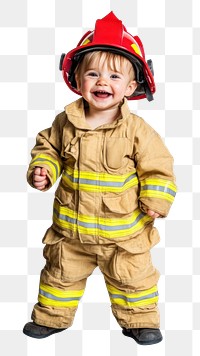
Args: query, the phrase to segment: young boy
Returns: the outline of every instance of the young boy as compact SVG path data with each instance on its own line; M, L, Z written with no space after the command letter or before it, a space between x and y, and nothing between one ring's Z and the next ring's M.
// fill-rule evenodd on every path
M44 253L46 264L41 273L38 301L33 310L32 316L33 322L27 323L23 330L26 335L37 338L43 338L71 327L79 301L84 293L87 278L98 265L103 274L112 305L112 311L119 324L123 329L123 334L132 338L139 344L146 345L158 343L163 339L159 327L158 297L157 284L160 275L151 262L150 249L159 242L159 235L153 224L155 218L166 216L174 199L176 190L173 172L173 159L157 133L142 119L130 112L126 100L146 98L150 101L155 90L153 75L145 58L144 51L140 39L129 34L118 18L112 12L101 20L97 20L95 30L85 34L75 49L61 57L61 67L65 81L71 90L83 97L67 106L65 111L57 116L51 127L38 134L36 144L32 151L32 159L28 172L28 183L35 188L46 192L62 174L61 180L55 194L53 217L53 224L47 231L43 240L45 244Z

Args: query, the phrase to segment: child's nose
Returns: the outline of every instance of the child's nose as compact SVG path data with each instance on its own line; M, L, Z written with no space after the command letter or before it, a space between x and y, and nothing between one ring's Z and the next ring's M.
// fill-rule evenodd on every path
M97 84L100 85L107 85L107 82L106 77L101 75L101 77L100 75L97 81Z

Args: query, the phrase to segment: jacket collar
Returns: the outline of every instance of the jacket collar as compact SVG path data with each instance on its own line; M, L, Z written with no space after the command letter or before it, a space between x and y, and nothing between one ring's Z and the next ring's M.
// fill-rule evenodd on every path
M76 128L81 129L87 130L91 130L90 126L87 123L85 119L85 112L84 108L85 104L83 98L80 98L74 102L71 103L65 107L65 112L67 115L68 119ZM121 106L121 114L117 120L111 124L105 126L106 129L115 127L121 125L123 121L127 119L128 118L130 114L130 110L128 106L127 100L128 99L124 98L124 102ZM104 127L100 127L95 130L102 129Z

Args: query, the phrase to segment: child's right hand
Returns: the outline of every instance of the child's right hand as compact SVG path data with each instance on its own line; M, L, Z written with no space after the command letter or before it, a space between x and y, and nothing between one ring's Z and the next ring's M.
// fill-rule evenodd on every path
M50 182L48 177L47 176L47 170L44 168L36 167L33 174L33 184L36 189L41 190L45 189L46 186L49 185Z

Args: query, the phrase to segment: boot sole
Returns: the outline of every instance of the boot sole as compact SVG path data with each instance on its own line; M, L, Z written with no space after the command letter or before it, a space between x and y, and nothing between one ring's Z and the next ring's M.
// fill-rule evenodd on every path
M30 332L32 331L28 331L24 329L23 328L23 333L27 336L38 339L42 339L50 336L56 333L62 332L62 331L66 330L65 328L63 329L59 329L53 330L47 334L45 335L37 335Z
M139 341L133 334L131 335L124 329L123 328L122 332L124 335L133 339L140 345L151 345L156 344L162 341L163 339L162 335L161 338L158 339L153 341Z

